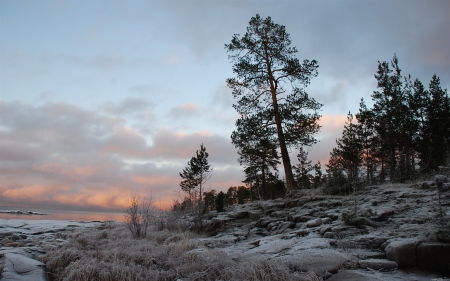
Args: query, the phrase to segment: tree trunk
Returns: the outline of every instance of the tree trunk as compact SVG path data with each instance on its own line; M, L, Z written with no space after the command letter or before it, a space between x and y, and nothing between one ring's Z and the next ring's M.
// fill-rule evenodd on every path
M276 124L281 153L283 165L285 171L286 183L287 190L293 190L295 186L294 185L294 179L292 171L292 168L287 148L283 130L282 127L282 122L281 117L279 111L277 98L276 93L276 88L270 64L270 61L267 52L267 43L264 43L264 46L266 58L266 62L270 87Z

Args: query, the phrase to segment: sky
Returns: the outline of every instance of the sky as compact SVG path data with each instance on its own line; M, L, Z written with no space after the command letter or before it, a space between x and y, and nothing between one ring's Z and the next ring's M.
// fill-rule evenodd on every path
M0 206L85 210L121 210L127 206L132 193L142 198L151 196L155 205L163 208L182 197L179 173L203 143L210 154L209 161L213 169L213 175L206 185L207 189L226 190L231 186L241 185L245 174L237 161L238 153L229 140L238 116L232 107L234 101L225 81L234 76L224 45L230 42L233 34L245 34L249 20L257 14L264 18L270 16L275 23L284 25L298 51L297 58L319 61L318 73L306 90L308 94L322 104L321 132L316 136L320 143L308 148L310 161L324 164L341 133L348 112L357 113L361 97L371 106L371 95L376 89L375 73L379 61L390 61L396 53L403 74L418 78L427 86L434 72L440 77L442 88L450 88L450 1L394 0L366 1L241 0L131 1L107 0L38 1L2 0L0 4ZM291 148L291 162L296 165L297 150Z

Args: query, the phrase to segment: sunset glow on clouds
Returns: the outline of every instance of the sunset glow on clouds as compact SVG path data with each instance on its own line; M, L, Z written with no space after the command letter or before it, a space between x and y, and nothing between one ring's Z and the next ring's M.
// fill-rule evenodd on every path
M278 1L276 6L271 2L241 1L180 1L0 1L0 206L94 210L121 210L126 207L132 193L142 197L152 196L156 206L165 207L181 197L179 173L203 142L208 152L214 174L206 185L207 189L225 190L230 186L242 184L244 173L237 160L238 153L229 140L238 116L232 107L234 100L224 80L233 76L232 66L223 47L235 33L244 34L250 18L258 13L263 17L271 16L274 22L285 25L300 59L317 59L320 65L318 77L311 80L306 92L322 104L321 132L317 135L318 143L307 149L313 163L320 161L324 167L337 138L341 135L348 110L356 114L361 96L370 107L372 91L376 90L375 74L378 61L390 60L396 52L403 71L427 84L434 72L441 77L442 88L449 88L450 66L448 1L408 1L409 9L405 10L403 1L360 2L355 0L333 2L299 1ZM291 163L296 164L297 150L290 148Z
M191 133L178 132L163 128L159 129L149 141L138 129L127 127L120 117L110 117L72 105L60 103L36 107L28 104L16 102L1 102L0 107L0 116L2 123L0 155L2 171L0 181L1 204L15 204L26 202L33 205L39 203L72 207L118 209L126 207L132 192L142 197L152 196L160 206L166 206L178 198L180 178L178 174L203 142L210 153L209 159L214 170L213 176L206 186L211 189L224 190L231 186L241 184L243 174L237 162L238 155L229 138L206 131ZM345 116L323 116L320 121L323 132L321 141L318 146L309 152L311 156L324 162L337 134L341 131ZM19 118L25 112L32 112L35 120ZM18 151L26 151L25 155Z

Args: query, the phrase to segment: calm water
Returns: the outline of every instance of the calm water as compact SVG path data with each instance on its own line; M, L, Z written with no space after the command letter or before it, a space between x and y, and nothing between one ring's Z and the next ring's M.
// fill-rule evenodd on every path
M34 220L62 220L85 221L101 221L110 220L123 221L124 217L124 213L102 212L95 212L73 211L56 210L36 209L29 208L9 207L0 206L0 219L11 219ZM47 215L38 215L18 214L4 213L4 211L16 211L18 210L20 211L41 213Z

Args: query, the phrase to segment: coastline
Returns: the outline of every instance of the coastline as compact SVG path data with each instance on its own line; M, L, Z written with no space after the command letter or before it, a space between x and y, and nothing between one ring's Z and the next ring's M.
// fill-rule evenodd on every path
M49 280L44 269L45 265L39 260L39 256L45 253L45 248L68 242L60 233L69 231L73 232L101 225L104 221L84 221L64 220L44 219L45 215L37 215L38 219L34 219L30 220L29 217L34 215L21 215L25 218L19 219L15 218L11 219L0 218L0 281L7 280L34 280L38 281L45 280Z
M18 207L12 207L0 206L0 219L9 219L32 220L60 220L83 221L106 221L110 220L119 221L123 221L124 216L124 212L99 212L83 211L61 210L39 209L22 208Z

